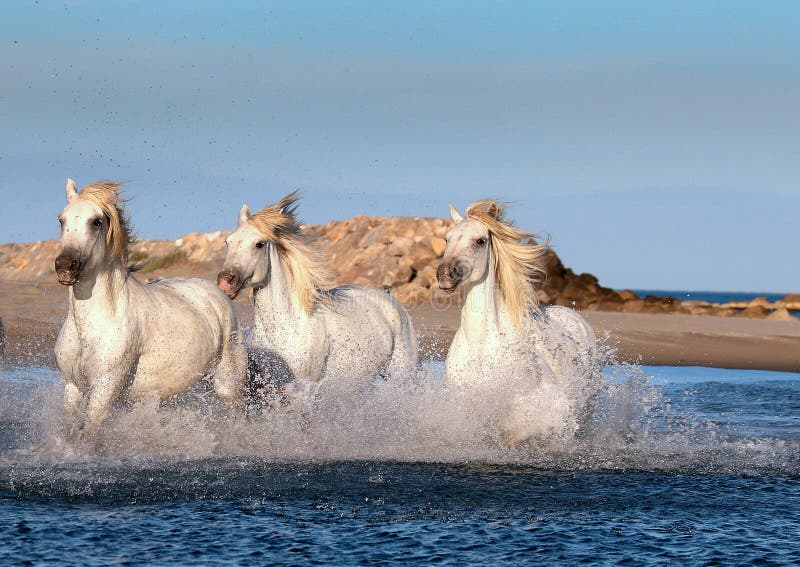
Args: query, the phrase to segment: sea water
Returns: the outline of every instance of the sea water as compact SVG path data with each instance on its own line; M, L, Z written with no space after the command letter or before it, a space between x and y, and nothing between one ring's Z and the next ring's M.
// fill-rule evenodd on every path
M400 387L387 384L322 408L294 409L280 406L244 417L233 417L200 390L178 403L160 407L136 405L115 411L92 446L70 447L53 443L62 385L53 367L10 367L0 370L0 562L126 563L380 563L385 561L517 564L523 562L743 563L800 562L800 381L797 374L701 368L607 366L594 423L576 439L529 443L510 449L502 445L479 411L452 398L445 387L441 361L428 364L421 382Z
M774 303L785 298L786 294L776 293L752 292L736 292L714 291L690 290L646 290L638 289L633 291L640 297L651 295L655 297L673 297L682 301L688 300L697 301L706 301L712 303L748 302L758 297L764 297L770 302Z

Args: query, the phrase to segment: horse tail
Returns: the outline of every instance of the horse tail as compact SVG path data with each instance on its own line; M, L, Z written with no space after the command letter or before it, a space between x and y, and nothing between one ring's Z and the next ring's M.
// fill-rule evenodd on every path
M394 332L392 353L385 372L389 378L407 380L415 378L419 369L417 336L409 313L400 302L392 297L392 302L396 312L396 317L394 321Z

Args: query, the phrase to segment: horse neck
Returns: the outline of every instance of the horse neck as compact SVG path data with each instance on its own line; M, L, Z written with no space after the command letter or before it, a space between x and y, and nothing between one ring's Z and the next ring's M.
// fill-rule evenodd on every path
M465 302L461 314L461 327L468 339L482 340L486 335L491 334L507 333L516 329L504 305L497 282L494 266L494 252L490 250L488 256L488 265L485 278L471 287L467 288Z
M254 298L257 330L267 335L292 333L297 334L302 333L307 327L310 317L302 303L300 293L292 281L288 266L274 245L270 245L270 267L267 285L254 290Z
M129 280L127 271L119 260L115 260L85 274L70 288L69 299L69 308L74 317L79 321L96 314L103 316L116 313L121 306L127 299Z

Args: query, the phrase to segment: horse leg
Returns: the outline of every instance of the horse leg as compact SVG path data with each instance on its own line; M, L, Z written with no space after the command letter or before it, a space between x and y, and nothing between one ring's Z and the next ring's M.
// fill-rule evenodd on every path
M413 381L416 377L419 370L418 349L416 335L408 317L405 313L400 313L400 319L394 333L393 350L385 371L386 375L389 380L396 380Z
M530 439L549 440L557 438L566 439L574 436L578 426L575 404L570 392L564 390L563 386L546 381L530 392L513 394L508 410L508 414L501 431L500 439L507 447L513 447Z
M506 447L511 448L515 447L529 439L532 435L529 425L529 421L530 417L527 396L515 395L510 405L507 418L501 427L500 436L500 440Z
M62 424L61 428L63 433L69 437L74 436L78 417L80 413L84 399L83 394L77 386L71 382L66 382L64 392L63 403Z
M247 372L247 356L239 333L231 335L224 345L218 362L213 375L212 381L215 392L219 398L231 405L235 405L240 401Z
M108 414L114 401L119 395L125 383L124 375L120 374L106 374L91 383L89 391L86 415L80 434L84 438L92 437L95 433L100 424L104 421Z

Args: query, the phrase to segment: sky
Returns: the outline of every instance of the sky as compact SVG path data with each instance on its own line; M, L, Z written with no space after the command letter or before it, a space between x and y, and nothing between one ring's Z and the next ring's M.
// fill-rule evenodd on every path
M56 238L67 176L83 185L99 178L125 180L134 227L141 238L175 238L188 232L232 228L242 202L258 209L296 188L304 192L299 215L310 224L360 215L446 216L451 201L462 211L470 201L491 196L510 202L509 216L525 229L548 235L567 267L597 275L602 283L615 288L678 289L781 292L800 291L796 229L800 200L800 3L723 1L405 2L321 2L5 1L0 31L0 243Z

